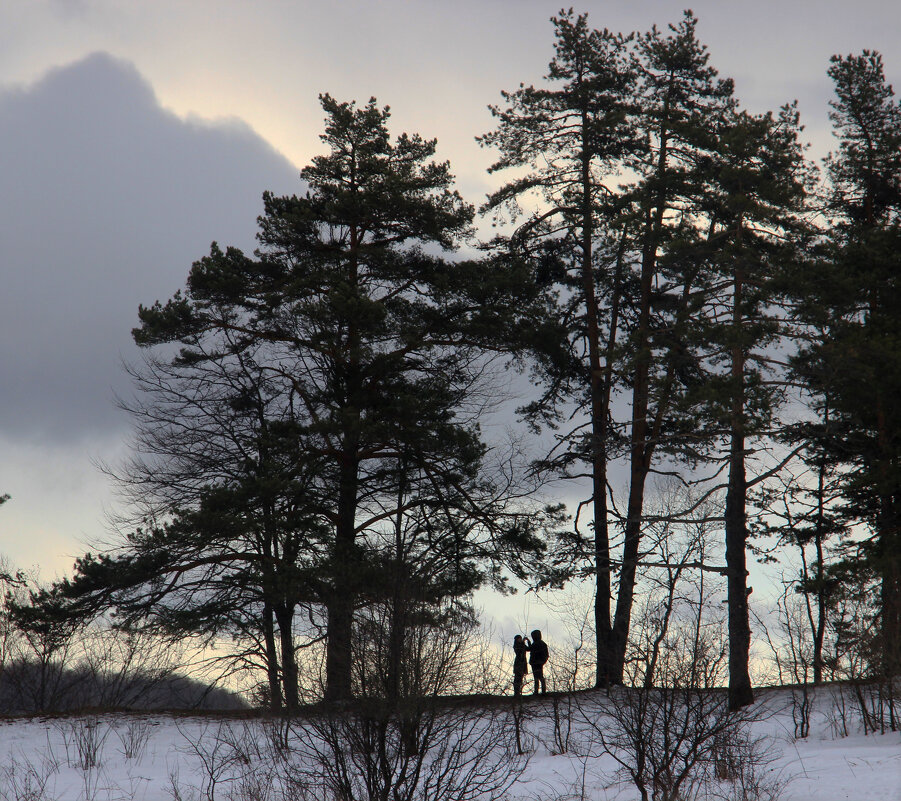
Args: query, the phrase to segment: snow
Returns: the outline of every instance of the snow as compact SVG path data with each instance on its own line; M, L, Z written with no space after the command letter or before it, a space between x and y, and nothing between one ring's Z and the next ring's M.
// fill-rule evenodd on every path
M801 799L888 799L895 801L901 798L901 741L898 734L864 736L858 735L835 741L817 741L789 743L785 749L786 765L793 777L786 797Z
M16 799L59 801L155 801L159 799L209 799L275 798L279 796L250 793L248 780L254 778L258 787L272 784L265 762L279 722L260 718L210 716L190 717L117 713L76 717L12 719L0 721L0 801ZM901 801L901 732L862 733L858 716L848 715L849 736L838 737L832 692L827 689L816 696L809 737L795 739L790 690L766 692L756 706L762 717L751 725L755 737L762 737L775 759L765 767L768 794L747 795L751 799L790 801ZM629 801L639 797L635 788L622 780L610 755L580 758L574 753L555 753L550 699L525 700L526 728L531 757L525 772L508 793L509 799L551 799L555 801ZM703 797L743 799L740 787L729 794Z

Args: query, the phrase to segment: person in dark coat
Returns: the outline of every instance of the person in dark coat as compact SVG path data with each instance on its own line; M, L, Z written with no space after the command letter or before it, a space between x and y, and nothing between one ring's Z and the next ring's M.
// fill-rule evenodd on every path
M513 643L514 656L513 671L513 687L515 696L521 696L524 677L528 671L526 656L527 647L522 635L515 635Z
M532 639L530 644L526 639L526 648L530 653L528 662L532 670L534 682L534 693L536 696L539 692L539 684L542 695L546 694L546 683L543 670L545 664L548 660L549 654L547 645L543 640L540 630L534 630L531 634Z

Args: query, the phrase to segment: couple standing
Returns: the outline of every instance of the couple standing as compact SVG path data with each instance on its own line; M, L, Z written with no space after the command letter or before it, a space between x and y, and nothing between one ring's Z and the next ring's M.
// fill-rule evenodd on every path
M516 635L513 642L514 656L513 670L514 674L514 696L521 696L524 677L528 671L526 660L526 652L529 652L528 664L531 668L534 680L534 694L537 695L540 689L542 695L546 693L546 684L543 671L544 665L548 659L548 648L542 637L540 630L533 630L531 634L531 640L520 635Z

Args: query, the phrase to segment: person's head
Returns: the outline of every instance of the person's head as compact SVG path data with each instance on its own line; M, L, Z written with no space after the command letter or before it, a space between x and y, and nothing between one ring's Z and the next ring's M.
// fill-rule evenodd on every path
M540 641L542 638L541 631L539 630L533 630L531 633L532 640L535 640Z
M522 635L515 635L514 640L514 645L515 645L522 641Z

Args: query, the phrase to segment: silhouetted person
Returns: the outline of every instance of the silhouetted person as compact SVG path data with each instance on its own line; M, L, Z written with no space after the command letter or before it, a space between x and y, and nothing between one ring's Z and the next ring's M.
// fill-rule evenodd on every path
M542 695L546 693L546 683L543 671L544 666L548 659L548 649L547 645L543 640L540 630L535 630L531 633L532 639L531 643L527 643L526 648L530 653L528 662L532 670L534 681L534 693L536 696L539 692L539 684Z
M522 689L524 678L528 671L528 667L526 657L527 646L521 635L515 635L513 643L514 656L513 671L513 681L514 695L519 697L522 693Z

